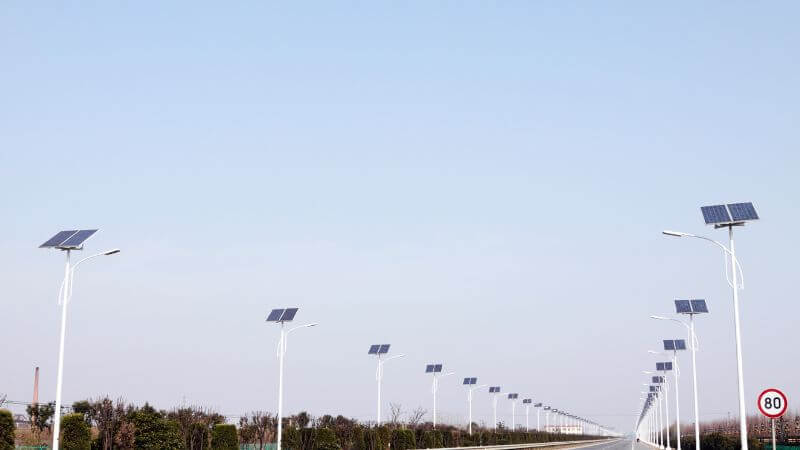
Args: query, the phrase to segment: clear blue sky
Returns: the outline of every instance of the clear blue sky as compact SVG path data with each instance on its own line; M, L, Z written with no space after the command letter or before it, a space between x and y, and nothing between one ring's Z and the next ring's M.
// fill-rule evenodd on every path
M419 2L200 3L176 2L52 4L7 1L0 8L0 170L3 300L1 392L18 401L30 398L34 365L42 366L42 399L54 397L61 254L35 248L56 231L75 227L102 227L86 251L121 246L123 254L83 266L77 276L67 339L65 399L69 401L106 394L167 408L182 402L211 406L233 416L255 409L275 411L277 330L262 321L272 307L299 306L298 321L319 321L322 326L293 334L288 355L287 410L374 417L374 361L365 354L369 344L388 342L409 357L386 366L385 399L410 409L431 404L424 364L442 361L447 369L622 428L631 426L642 375L656 361L645 352L663 339L683 335L679 327L648 320L648 314L670 312L673 297L707 297L713 312L699 323L701 412L706 420L737 413L731 302L718 252L703 242L662 238L664 227L725 237L702 225L699 205L753 200L764 220L740 231L738 245L747 281L743 296L746 385L753 413L758 389L779 386L798 399L795 322L800 313L794 286L798 186L798 3L682 2L658 5L629 2ZM441 385L442 418L456 422L466 414L465 391L453 381ZM490 400L476 397L476 418L490 421ZM685 421L690 417L690 383L683 383ZM500 405L506 421L511 407Z

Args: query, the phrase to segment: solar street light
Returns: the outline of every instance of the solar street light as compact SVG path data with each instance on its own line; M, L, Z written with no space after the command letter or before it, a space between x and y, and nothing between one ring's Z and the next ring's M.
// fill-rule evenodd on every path
M527 399L523 399L523 404L525 405L526 411L526 432L530 432L529 423L529 412L530 408L532 405L532 399L528 398Z
M477 377L468 377L463 379L463 385L468 386L468 408L469 412L468 415L469 419L468 428L469 435L472 435L472 406L473 390L488 386L485 384L476 386L477 382Z
M433 376L432 392L433 396L433 428L435 429L437 421L437 399L438 385L439 379L454 374L454 372L448 372L444 374L440 375L442 371L443 365L441 364L427 364L425 373L431 373Z
M747 437L747 416L744 389L740 317L738 294L739 289L743 288L743 282L739 282L739 274L743 278L741 266L736 258L733 234L734 227L743 226L752 221L760 219L751 202L706 206L700 207L706 225L713 225L715 229L728 228L729 247L707 237L684 233L680 236L694 237L705 240L714 244L721 248L726 254L725 263L726 279L733 292L734 320L737 361L738 391L739 403L740 440L742 450L748 450ZM730 259L730 276L728 276L728 255Z
M540 414L542 406L543 406L542 403L535 403L534 406L536 408L537 414L537 431L541 432L540 423Z
M277 348L277 357L279 361L278 409L277 422L277 442L276 446L277 450L281 450L282 442L282 429L283 385L284 361L287 348L288 335L297 329L313 327L319 325L316 323L311 323L302 325L286 330L286 323L293 321L299 308L283 308L281 309L273 309L269 314L266 320L268 322L276 323L280 325L280 337Z
M509 393L507 397L512 403L512 431L516 430L515 425L515 410L516 402L518 398L518 393Z
M497 398L500 392L500 386L489 386L489 393L494 394L492 398L493 398L493 428L496 432L497 426Z
M383 365L390 360L400 358L405 356L404 354L400 354L384 359L383 358L384 355L388 354L390 348L390 344L375 344L370 346L368 354L377 356L377 367L376 371L377 389L377 408L376 423L379 427L381 423L381 392L383 373Z
M72 294L74 273L78 266L88 260L101 256L107 256L119 253L119 249L108 250L83 258L73 265L71 261L71 252L83 250L84 243L96 233L98 229L90 229L86 230L69 230L61 231L42 244L38 248L50 248L64 251L66 255L65 271L59 294L59 303L62 307L59 350L55 409L53 423L53 450L58 450L60 443L60 425L64 351L67 313L67 307L72 298Z
M667 320L679 323L687 329L688 337L691 346L692 354L693 396L694 403L695 427L695 446L696 450L700 450L699 410L698 397L697 374L696 353L698 340L696 335L694 323L693 319L695 315L708 313L709 312L706 300L702 299L683 300L679 299L674 301L677 314L689 315L689 324L681 320L667 317L652 315L649 317L659 320ZM676 369L675 373L677 386L678 371ZM677 365L677 358L675 354L673 360ZM680 448L680 440L678 444Z

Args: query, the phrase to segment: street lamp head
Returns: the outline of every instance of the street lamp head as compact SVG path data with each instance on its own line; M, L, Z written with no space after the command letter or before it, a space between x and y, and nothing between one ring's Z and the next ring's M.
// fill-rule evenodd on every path
M679 237L689 236L689 233L679 232L677 231L665 230L661 233L668 236Z
M116 254L121 252L121 250L119 249L112 249L103 253L103 255L107 256Z
M307 324L302 327L304 327L308 328L309 327L314 327L320 324L316 323L309 323L311 324Z
M648 350L648 353L653 354L659 354L660 352L655 351L651 350Z
M650 315L651 320L652 319L663 320L670 320L669 318L662 316L654 315Z

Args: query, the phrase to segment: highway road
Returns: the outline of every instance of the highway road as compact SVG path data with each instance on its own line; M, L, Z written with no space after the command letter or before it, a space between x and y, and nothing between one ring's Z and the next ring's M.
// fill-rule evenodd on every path
M654 448L646 444L640 442L636 443L629 439L619 439L593 444L585 445L578 445L568 448L575 449L598 450L653 450Z

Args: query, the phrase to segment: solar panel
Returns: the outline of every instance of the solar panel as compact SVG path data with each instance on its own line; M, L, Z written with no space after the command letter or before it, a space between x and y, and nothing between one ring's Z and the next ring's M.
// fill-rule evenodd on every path
M672 362L664 362L664 368L663 370L667 371L671 371L672 369Z
M523 399L523 404L530 404L532 403L532 399Z
M495 387L490 387L489 390L490 393L499 393L500 391L500 387L498 386L493 386Z
M432 364L427 364L426 367L425 372L428 373L433 373L434 371L434 367L436 367Z
M436 372L438 373L442 371L442 364L436 364L434 367L434 372Z
M675 300L675 305L677 314L678 313L691 313L692 311L691 305L689 300Z
M675 344L674 340L664 340L663 342L664 346L664 350L675 350Z
M650 392L657 392L657 387L655 386L650 386L649 389L650 387Z
M471 378L464 378L463 383L465 385L470 385L471 383Z
M748 202L746 203L736 203L727 205L730 212L731 216L734 221L739 221L758 220L759 218L754 208L752 203Z
M380 347L380 345L371 345L369 349L368 354L378 354L378 351Z
M476 377L472 377L470 383L471 384L473 385L477 383L477 379Z
M298 310L298 308L287 308L283 314L280 319L281 322L288 322L293 320Z
M708 310L706 302L704 299L694 299L696 300L691 300L691 304L692 312L695 313L708 313Z
M542 407L542 403L536 403L535 402L534 407Z
M682 339L678 340L675 340L675 350L686 350L686 341Z
M707 206L701 207L701 211L703 215L706 224L731 223L731 219L727 209L725 205L714 205L712 206Z
M284 311L284 309L273 309L268 316L266 320L266 321L271 322L275 322L279 320Z
M656 365L657 370L659 371L663 371L665 370L663 362L657 362Z
M67 248L74 249L81 248L84 242L87 240L99 230L95 229L91 230L81 230L71 236L66 240L56 247L63 248Z
M664 381L664 378L661 376L653 376L652 379L652 383L656 383L656 384L665 382Z
M40 248L50 248L59 246L63 242L73 235L79 231L77 230L68 230L64 231L59 232L44 243L38 247Z
M382 344L379 349L378 353L380 354L384 354L388 353L390 346L390 344Z

